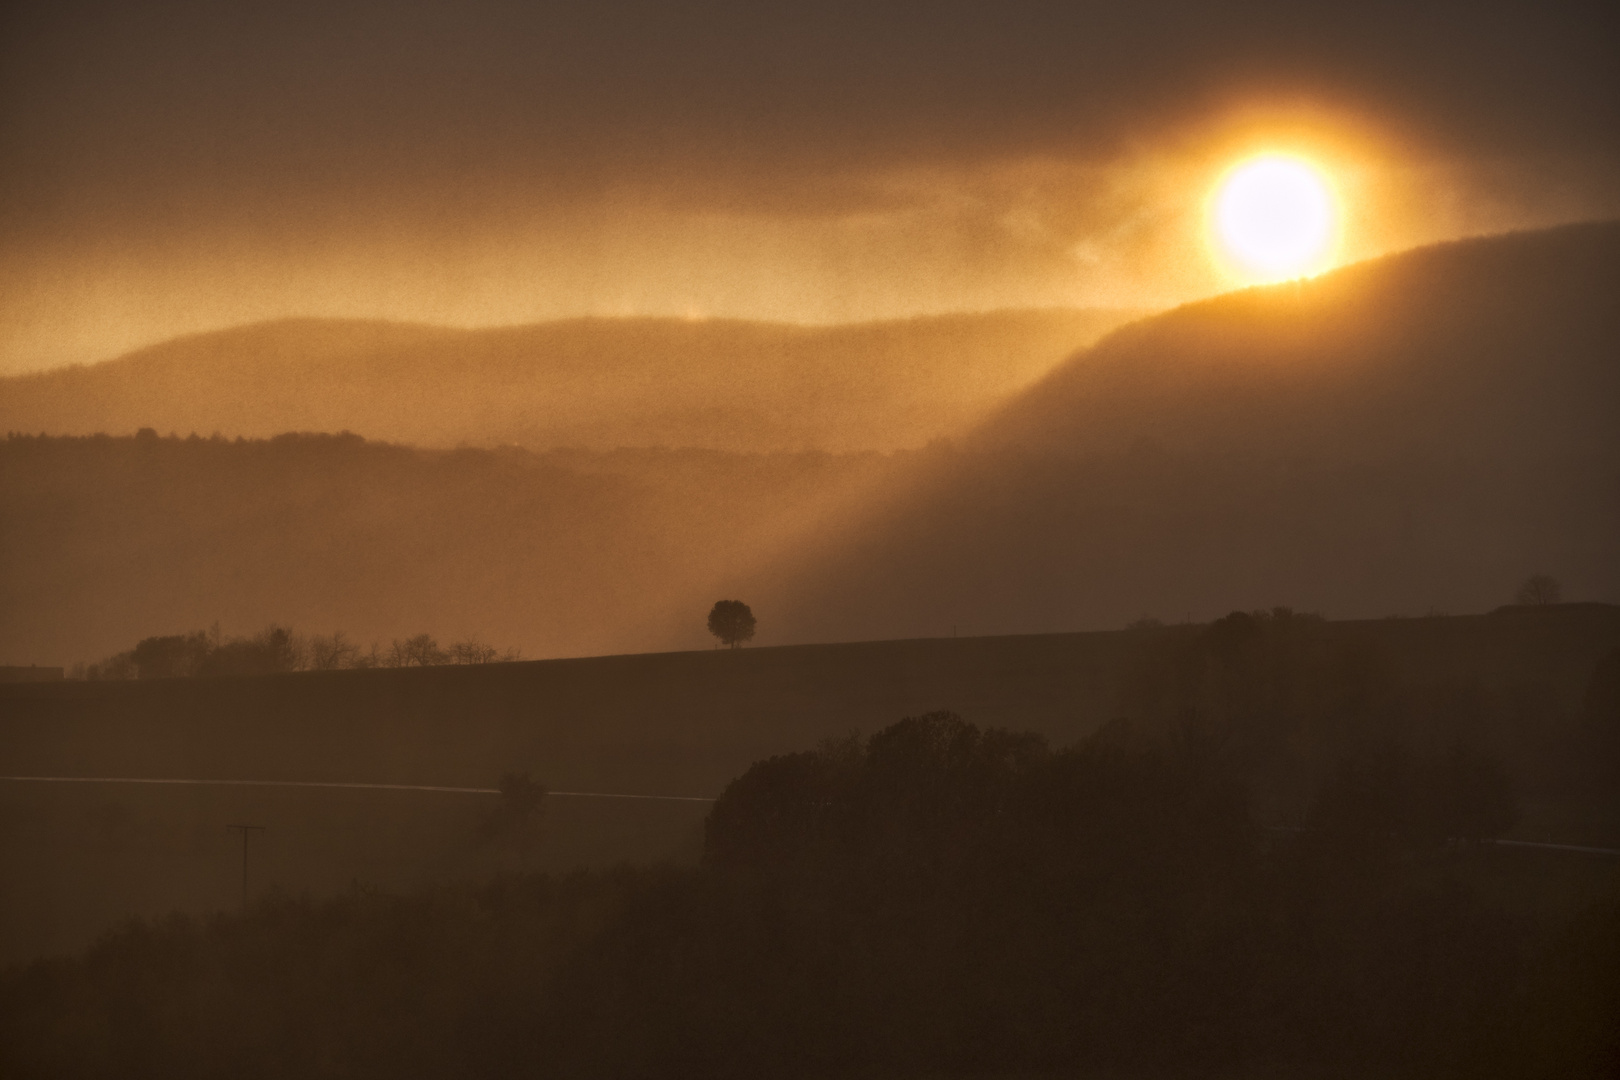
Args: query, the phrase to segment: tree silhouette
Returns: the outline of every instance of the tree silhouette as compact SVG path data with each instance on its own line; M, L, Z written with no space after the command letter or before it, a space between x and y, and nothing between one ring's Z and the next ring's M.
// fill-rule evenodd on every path
M440 665L448 662L449 656L439 648L437 641L429 634L422 633L402 641L396 639L392 644L388 660L390 666L399 667Z
M1517 593L1516 603L1520 605L1533 606L1556 604L1561 601L1561 587L1557 580L1546 574L1537 574L1526 580Z
M501 653L493 646L482 643L475 638L469 639L452 643L447 650L447 655L451 663L464 665L493 663L500 659Z
M309 654L304 641L289 628L273 624L252 638L238 638L212 643L203 656L198 674L214 676L221 675L253 675L302 670L307 664Z
M545 785L535 781L526 773L504 773L499 782L499 801L480 826L481 835L488 840L508 839L520 843L527 839L526 832L542 817L549 790Z
M357 659L360 655L360 648L348 639L343 631L337 629L330 637L317 635L309 641L309 656L310 666L317 670L328 670L354 666Z
M716 602L708 616L708 630L728 647L735 648L745 641L752 639L755 632L756 620L748 606L743 602L735 600L721 600Z
M183 677L196 674L206 659L209 649L207 635L200 631L192 634L149 637L139 642L130 655L140 679Z

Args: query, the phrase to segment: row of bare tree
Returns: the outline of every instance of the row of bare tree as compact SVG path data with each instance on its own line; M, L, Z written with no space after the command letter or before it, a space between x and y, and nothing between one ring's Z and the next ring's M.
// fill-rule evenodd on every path
M340 630L326 636L316 634L307 641L307 667L314 670L349 668L401 667L509 662L521 659L520 649L512 648L503 650L473 638L453 642L443 647L429 634L422 633L403 640L396 639L384 650L375 641L364 651Z
M503 650L472 637L442 647L432 635L423 633L383 646L375 641L365 648L338 629L329 634L306 635L273 624L256 635L226 638L216 623L212 630L145 638L132 649L95 663L75 665L73 677L90 680L112 680L260 674L296 671L477 664L514 661L522 658L517 648Z

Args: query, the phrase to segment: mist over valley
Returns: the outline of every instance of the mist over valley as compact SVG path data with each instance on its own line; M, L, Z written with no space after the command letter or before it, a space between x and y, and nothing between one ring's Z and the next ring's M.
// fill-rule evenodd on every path
M479 633L536 657L701 647L706 597L742 593L768 614L760 643L1104 629L1143 617L1206 620L1238 607L1283 605L1350 618L1491 610L1534 573L1560 579L1571 599L1620 601L1612 552L1620 548L1620 454L1611 419L1620 396L1614 287L1620 283L1620 228L1592 226L1453 244L1347 268L1304 283L1256 289L1142 320L1079 352L975 426L883 453L895 431L875 421L863 453L659 448L654 426L642 448L425 450L327 434L268 439L14 436L0 448L6 495L3 646L25 663L91 662L147 636L223 625L238 633L276 622L383 642L427 630L445 639ZM750 410L754 384L719 383L705 392L718 410Z

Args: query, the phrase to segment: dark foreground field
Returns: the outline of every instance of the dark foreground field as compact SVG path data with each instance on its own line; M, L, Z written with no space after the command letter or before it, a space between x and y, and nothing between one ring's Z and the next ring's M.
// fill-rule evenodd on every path
M1620 608L1568 604L1482 616L1338 623L1302 618L1262 620L1253 640L1211 659L1209 626L1180 626L1102 633L890 642L633 656L468 667L309 673L264 677L0 686L0 775L349 782L492 787L507 773L524 773L558 791L713 797L757 759L947 708L983 727L1035 732L1064 747L1120 719L1152 731L1220 723L1263 825L1302 824L1315 786L1350 744L1394 731L1407 738L1482 747L1501 761L1516 787L1515 837L1620 846L1620 820L1583 793L1599 663L1620 646ZM127 915L225 911L240 903L241 846L227 824L264 824L252 853L250 893L331 895L356 883L391 888L481 878L492 872L696 859L706 802L554 797L521 849L497 849L477 837L493 795L299 788L188 787L0 782L0 846L7 868L0 909L0 960L13 961L80 948Z
M729 783L706 817L696 864L545 874L483 865L484 880L392 891L358 888L328 899L259 898L242 914L129 923L81 955L0 972L0 1071L8 1076L297 1077L943 1077L1613 1077L1620 1058L1620 865L1605 851L1509 842L1526 792L1543 822L1610 828L1620 747L1620 650L1597 660L1577 716L1561 716L1557 682L1517 683L1568 663L1580 636L1559 613L1518 613L1427 629L1434 683L1416 684L1371 656L1354 631L1288 615L1234 614L1207 626L1139 638L1120 674L1122 715L1066 748L1034 732L980 728L942 710L756 762ZM489 808L436 838L466 856L520 853L536 823L527 788L509 779ZM1476 662L1494 656L1499 682L1456 681L1459 638Z

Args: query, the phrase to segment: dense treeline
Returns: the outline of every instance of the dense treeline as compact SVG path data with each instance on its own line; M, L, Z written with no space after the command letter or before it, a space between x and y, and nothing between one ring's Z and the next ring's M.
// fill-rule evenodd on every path
M1472 838L1496 835L1513 826L1523 812L1535 833L1612 846L1620 839L1620 806L1611 777L1620 774L1620 652L1609 653L1583 681L1584 698L1569 709L1546 683L1511 678L1495 686L1447 673L1442 665L1399 677L1393 658L1369 639L1346 638L1319 617L1280 609L1233 613L1204 627L1146 627L1122 701L1122 714L1098 735L1126 748L1167 744L1208 759L1245 786L1258 821L1278 827L1329 827L1337 814L1381 813L1387 833ZM1535 620L1537 608L1506 608L1490 618Z
M328 635L305 635L274 624L256 635L225 638L216 623L212 629L177 635L160 635L142 639L134 648L92 664L74 665L73 677L91 680L270 674L295 671L476 664L520 660L520 649L501 650L474 637L441 646L432 635L425 633L393 640L386 650L376 642L364 649L340 629Z
M1297 833L1259 827L1244 783L1211 746L1111 731L1058 751L1037 736L979 729L946 712L906 719L864 740L853 737L758 763L730 785L709 816L701 867L502 879L481 888L446 888L403 897L360 892L324 903L272 899L243 916L129 925L79 959L38 963L3 980L6 1075L239 1076L626 1076L895 1075L1031 1072L1140 1075L1601 1076L1619 1062L1620 896L1611 866L1467 843L1451 829L1484 836L1500 830L1503 793L1489 762L1395 743L1427 806L1409 817L1411 786L1362 783L1350 758L1311 795L1310 826Z

